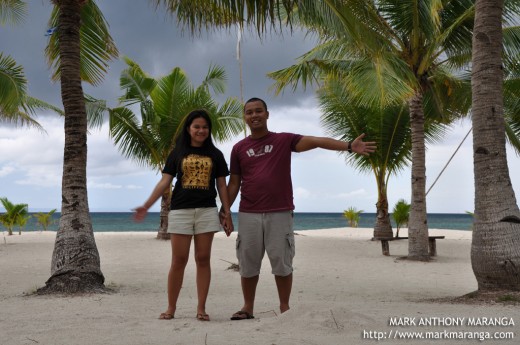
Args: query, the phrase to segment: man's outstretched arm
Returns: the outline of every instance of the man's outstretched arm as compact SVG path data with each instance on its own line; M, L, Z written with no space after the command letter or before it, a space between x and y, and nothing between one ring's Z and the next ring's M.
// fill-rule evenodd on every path
M365 142L362 140L365 135L364 133L351 142L342 141L330 138L324 137L303 136L297 144L296 149L297 152L302 152L318 148L337 151L348 151L350 146L351 151L363 155L368 155L376 150L376 142Z

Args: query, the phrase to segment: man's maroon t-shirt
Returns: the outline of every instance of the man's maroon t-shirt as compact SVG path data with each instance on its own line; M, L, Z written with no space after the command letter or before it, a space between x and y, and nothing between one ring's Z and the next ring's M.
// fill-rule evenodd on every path
M291 153L295 151L296 145L303 135L288 133L276 133L270 132L265 136L259 139L252 139L248 137L235 144L231 152L230 173L241 176L241 198L239 211L254 213L272 212L294 210L292 182L291 177Z

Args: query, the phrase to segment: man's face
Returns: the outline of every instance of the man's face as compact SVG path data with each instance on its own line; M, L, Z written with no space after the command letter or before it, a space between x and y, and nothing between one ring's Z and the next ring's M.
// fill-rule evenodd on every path
M267 112L261 101L253 101L255 102L250 102L245 105L245 109L244 116L245 121L251 130L255 130L262 129L267 127L267 120L269 116L269 112Z

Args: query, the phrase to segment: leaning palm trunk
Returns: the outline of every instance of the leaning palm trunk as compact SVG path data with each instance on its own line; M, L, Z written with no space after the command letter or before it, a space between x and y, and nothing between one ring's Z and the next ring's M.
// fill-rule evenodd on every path
M170 206L171 196L170 189L165 190L161 199L160 223L160 227L157 234L157 239L168 240L170 239L170 235L167 231L168 227L168 215L170 210Z
M475 191L475 212L471 253L472 267L478 283L478 291L495 290L520 290L520 214L511 182L507 162L505 142L502 87L503 83L502 56L502 13L503 1L493 0L481 0L476 2L476 11L473 41L472 104Z
M429 260L428 245L428 231L426 211L425 180L426 180L425 165L425 146L424 125L423 96L418 90L409 102L410 121L412 144L412 167L411 169L412 185L411 208L408 226L409 230L409 243L408 258L415 260Z
M81 2L76 0L63 0L57 2L60 7L58 34L59 34L61 66L61 91L65 114L65 121L64 125L65 133L64 158L62 182L62 212L56 237L51 267L51 276L46 283L45 287L39 289L39 293L68 293L101 291L104 287L104 277L100 269L100 260L93 233L88 204L86 183L87 137L87 124L85 107L80 75L80 38L79 34Z

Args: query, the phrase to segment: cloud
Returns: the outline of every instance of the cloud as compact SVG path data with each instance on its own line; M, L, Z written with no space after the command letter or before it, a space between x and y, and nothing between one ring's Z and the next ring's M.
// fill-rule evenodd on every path
M365 189L363 188L356 190L346 193L340 193L336 195L332 196L332 198L343 199L347 200L353 197L362 196L366 196L368 195Z
M311 197L312 193L308 190L304 188L298 187L294 189L293 194L294 192L294 197L298 199L307 199Z
M104 183L88 182L87 184L87 188L92 189L122 189L123 187L122 185L118 185L111 183Z
M123 188L125 188L130 190L143 189L143 186L133 185L127 185Z
M0 168L0 177L3 177L8 175L15 171L15 168L12 166L4 166Z

